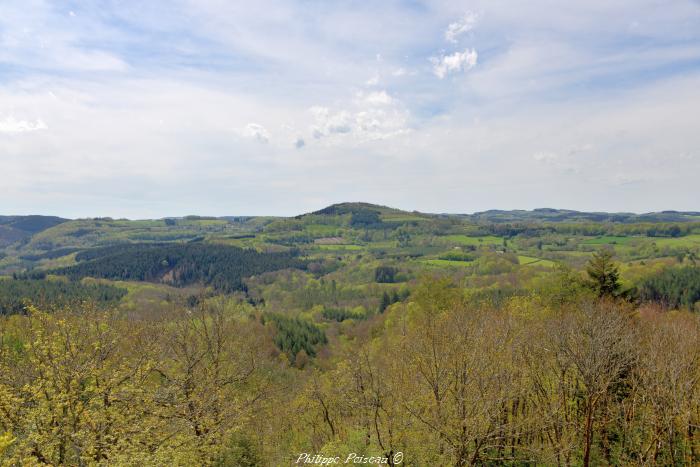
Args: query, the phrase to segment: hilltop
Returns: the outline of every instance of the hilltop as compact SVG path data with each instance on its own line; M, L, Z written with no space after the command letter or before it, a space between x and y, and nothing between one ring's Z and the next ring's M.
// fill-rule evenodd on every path
M0 247L7 246L47 229L68 221L68 219L53 216L31 215L25 216L0 216Z

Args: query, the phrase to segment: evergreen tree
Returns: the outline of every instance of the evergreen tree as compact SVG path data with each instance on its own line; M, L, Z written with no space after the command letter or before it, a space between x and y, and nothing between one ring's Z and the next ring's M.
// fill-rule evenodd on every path
M619 280L619 271L618 267L613 260L613 253L605 249L595 253L588 263L586 271L591 281L591 285L597 293L599 297L610 296L615 296L621 287Z
M383 313L386 309L392 303L390 298L387 292L385 291L384 291L379 307L379 313Z

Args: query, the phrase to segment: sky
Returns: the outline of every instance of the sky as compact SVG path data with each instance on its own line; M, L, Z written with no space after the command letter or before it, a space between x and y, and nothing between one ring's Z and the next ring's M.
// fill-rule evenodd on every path
M251 2L224 0L83 0L79 1L1 0L0 5L0 214L50 214L73 218L100 216L146 218L187 215L296 215L342 201L363 201L423 212L469 213L489 209L563 208L594 211L700 210L700 0L516 0L430 1L258 0Z

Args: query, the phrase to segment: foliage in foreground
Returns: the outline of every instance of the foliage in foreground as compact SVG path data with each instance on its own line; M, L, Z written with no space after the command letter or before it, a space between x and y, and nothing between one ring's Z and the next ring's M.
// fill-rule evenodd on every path
M238 431L265 398L269 374L263 352L267 348L260 325L222 306L160 322L129 322L95 310L49 314L33 309L28 316L14 316L4 319L0 325L0 432L5 446L2 461L11 465L212 465L222 456L229 458L238 454L236 446L230 445L232 438L239 446L242 441Z
M402 451L405 465L533 464L538 465L697 465L700 461L700 325L696 314L639 309L613 299L595 299L564 277L550 285L553 292L514 296L476 306L449 280L426 280L406 299L363 322L365 330L336 343L331 357L318 357L299 371L284 362L271 338L285 320L254 318L251 309L210 300L201 310L135 322L120 319L117 315L87 309L47 314L37 310L0 319L0 460L9 464L98 465L291 465L301 452L345 457L350 452L389 457ZM297 322L290 329L305 328Z

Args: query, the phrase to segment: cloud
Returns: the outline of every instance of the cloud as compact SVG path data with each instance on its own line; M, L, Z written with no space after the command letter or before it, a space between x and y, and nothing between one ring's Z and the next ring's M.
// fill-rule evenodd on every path
M310 112L314 119L311 129L313 137L318 140L330 137L335 145L339 142L338 138L344 138L359 142L364 142L382 140L408 133L408 121L409 115L400 102L393 98L385 91L366 94L360 93L349 108L333 111L326 107L316 106L311 108Z
M257 140L258 142L265 143L269 142L270 134L266 128L259 124L255 123L248 123L243 132L244 135L250 138Z
M4 120L0 120L0 133L21 133L30 132L48 129L47 125L40 119L37 119L34 123L26 120L18 120L12 116L7 116Z
M187 212L292 214L317 208L333 194L334 200L364 198L411 209L453 211L550 205L552 200L571 208L650 210L663 207L696 209L693 176L700 171L700 136L693 118L700 104L700 12L696 2L645 0L573 0L565 4L533 0L523 9L501 0L470 0L469 8L480 13L473 21L460 1L418 2L324 2L323 12L297 0L261 0L255 3L214 0L87 2L58 6L49 1L4 0L0 2L0 162L6 175L0 185L0 210L24 210L71 215L160 216ZM645 185L612 192L600 184L600 174L627 174ZM208 195L187 187L209 186ZM300 187L294 197L287 196L290 186ZM440 79L460 78L447 87ZM581 152L589 141L596 147Z
M372 92L364 96L360 95L364 102L370 105L378 105L382 106L391 104L393 101L392 97L385 91L380 91L376 92Z
M551 163L556 161L560 157L556 154L551 152L535 152L532 157L535 161L545 163Z
M466 71L476 66L478 58L477 50L471 49L467 49L463 52L456 52L450 55L443 55L431 58L431 62L433 63L433 72L438 78L443 79L451 72Z
M355 116L355 122L359 138L366 141L389 139L395 137L409 133L410 131L407 127L407 114L396 109L389 110L379 109L369 109L369 110L358 112Z
M449 24L444 34L445 39L449 42L453 43L457 43L458 37L474 29L475 28L479 18L477 14L471 11L467 11L458 21Z
M336 134L346 134L352 132L352 115L347 111L341 111L333 113L326 107L315 106L310 109L311 114L315 117L315 123L312 128L312 133L315 139L319 139L326 136L330 136Z

